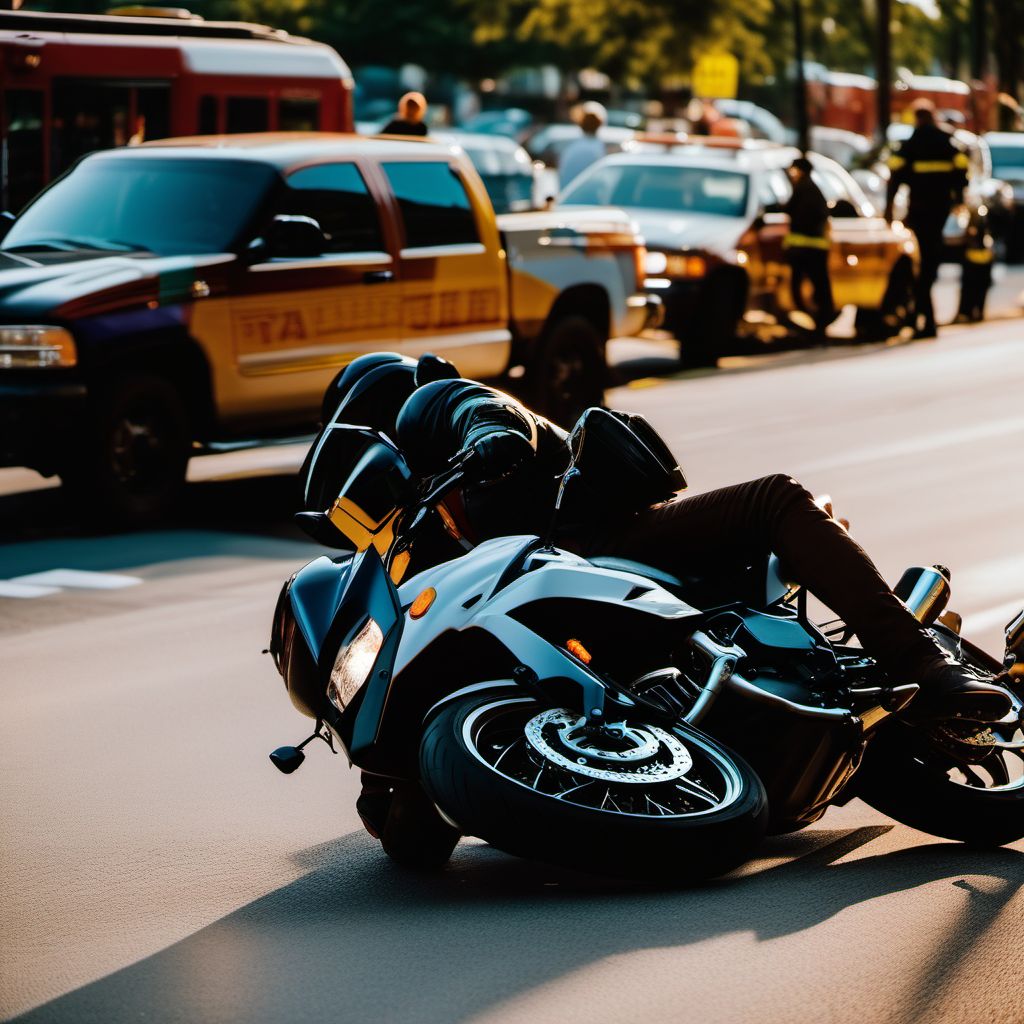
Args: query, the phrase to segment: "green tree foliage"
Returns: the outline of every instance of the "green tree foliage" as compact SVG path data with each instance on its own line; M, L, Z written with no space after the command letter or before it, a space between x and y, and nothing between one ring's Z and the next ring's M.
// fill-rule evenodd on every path
M569 71L591 66L609 75L616 83L647 87L684 83L697 57L706 52L732 52L740 59L743 84L751 88L782 81L793 62L791 0L393 0L384 6L377 0L151 0L155 3L182 3L207 18L261 22L331 43L352 65L412 63L469 80L497 76L511 68L551 64ZM1024 69L1024 0L935 0L941 17L932 20L911 0L902 0L893 9L893 63L919 73L937 72L966 78L970 65L970 13L972 3L982 3L995 70L1004 91L1017 92ZM802 0L808 59L838 70L873 73L874 0ZM101 13L118 0L27 0L29 7Z

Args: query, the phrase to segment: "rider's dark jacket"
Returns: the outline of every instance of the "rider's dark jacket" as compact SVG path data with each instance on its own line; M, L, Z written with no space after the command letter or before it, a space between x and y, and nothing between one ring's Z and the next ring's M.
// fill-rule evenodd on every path
M417 474L434 474L444 469L449 459L487 437L503 433L516 433L528 442L536 455L525 460L509 478L485 485L467 488L464 496L468 517L478 540L509 534L543 533L552 514L560 476L570 463L566 432L498 390L468 379L438 380L418 388L403 405L397 419L395 439Z

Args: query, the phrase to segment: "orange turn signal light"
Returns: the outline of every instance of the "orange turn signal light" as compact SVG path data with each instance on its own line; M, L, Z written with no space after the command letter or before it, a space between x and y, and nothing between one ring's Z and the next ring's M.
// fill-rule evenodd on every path
M576 639L570 639L566 641L566 649L578 659L585 664L589 665L592 660L592 656L580 641Z
M409 609L409 614L412 619L418 619L425 615L432 605L436 597L436 593L435 589L431 587L424 590L414 600Z

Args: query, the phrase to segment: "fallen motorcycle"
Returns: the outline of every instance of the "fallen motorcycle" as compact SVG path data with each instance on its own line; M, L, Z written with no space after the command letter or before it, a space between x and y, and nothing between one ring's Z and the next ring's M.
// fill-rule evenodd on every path
M788 583L776 558L730 579L680 579L647 565L612 557L581 557L539 536L509 536L469 546L446 502L472 470L473 453L458 455L445 473L426 481L415 480L402 454L382 433L333 422L322 432L304 468L306 511L298 517L310 535L343 553L314 559L286 582L275 611L270 649L295 707L315 721L313 734L297 747L280 747L270 758L284 773L294 771L315 738L343 748L351 763L380 781L381 816L374 828L391 858L419 868L444 864L461 836L476 836L512 854L594 872L684 882L726 872L750 857L764 834L797 831L858 795L886 815L936 836L982 844L1004 844L1024 837L1024 688L1020 675L1010 675L1016 703L1005 719L984 728L957 723L914 725L903 716L918 688L886 678L841 622L813 623L803 589ZM908 570L896 591L944 647L986 676L1024 660L1024 612L1010 624L1003 665L960 637L954 615L942 614L949 595L948 573L936 567ZM590 473L589 439L616 427L605 410L588 410L571 434L572 464L563 479L550 536L554 536L564 497ZM417 545L443 528L462 554L415 571Z

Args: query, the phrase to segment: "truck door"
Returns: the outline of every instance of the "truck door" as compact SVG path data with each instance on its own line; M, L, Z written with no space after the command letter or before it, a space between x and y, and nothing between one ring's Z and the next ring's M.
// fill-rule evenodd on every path
M333 162L302 167L290 173L272 214L309 216L319 224L326 237L326 250L317 258L269 258L249 266L230 305L235 371L228 394L219 394L222 410L235 419L279 419L304 423L307 413L315 420L325 388L338 369L362 353L398 347L401 330L401 300L394 259L382 230L378 204L355 162Z
M436 159L387 159L379 165L396 200L402 235L399 269L402 286L402 352L414 356L430 351L452 360L463 376L486 377L498 375L506 369L511 345L506 305L506 267L490 202L478 181L466 182L455 163Z

